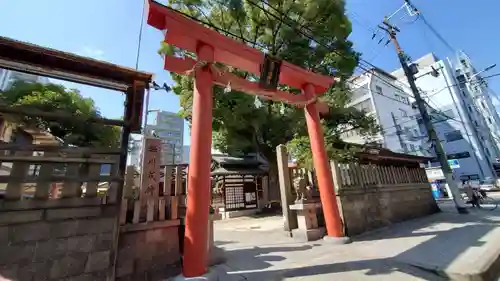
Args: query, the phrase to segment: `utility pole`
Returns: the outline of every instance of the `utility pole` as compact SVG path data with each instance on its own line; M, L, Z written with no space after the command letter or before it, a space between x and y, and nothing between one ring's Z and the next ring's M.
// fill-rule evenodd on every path
M415 68L408 66L408 58L402 50L397 39L396 34L401 31L396 27L390 24L387 18L384 18L383 25L379 25L379 28L387 33L394 45L400 62L413 94L424 125L428 133L429 138L434 149L437 158L440 164L447 183L450 189L458 213L463 214L467 214L468 212L461 198L457 183L454 180L452 170L449 165L445 152L428 114L425 101L423 100L415 83Z

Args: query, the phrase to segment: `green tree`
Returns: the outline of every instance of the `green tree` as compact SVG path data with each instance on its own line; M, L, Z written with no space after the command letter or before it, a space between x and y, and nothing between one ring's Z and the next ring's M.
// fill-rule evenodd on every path
M0 93L1 101L4 105L33 109L50 112L60 112L64 114L71 114L76 117L81 118L58 120L52 120L40 117L34 118L23 116L11 116L17 122L27 127L35 127L42 130L50 131L52 135L58 137L68 144L82 146L117 147L119 143L120 129L119 127L79 121L78 119L87 119L93 117L102 117L92 99L83 97L77 89L66 89L64 86L55 84L26 83L19 81L13 84L8 90Z
M173 8L181 11L231 34L223 34L238 40L243 41L253 47L315 72L335 77L339 80L332 87L321 99L330 106L330 111L323 121L327 150L331 158L348 158L353 156L354 149L345 145L339 137L343 130L357 130L362 134L369 136L377 132L378 128L372 118L354 108L346 108L351 96L346 80L351 76L358 62L359 54L352 49L352 44L347 38L351 32L351 25L345 14L344 0L272 0L268 1L250 0L171 0L170 4ZM282 103L257 99L250 95L235 91L226 93L222 87L215 87L214 91L215 97L213 115L214 147L230 154L256 152L266 157L274 169L276 160L275 147L280 144L288 144L291 152L301 165L311 166L311 153L303 109ZM190 120L192 104L193 81L191 77L172 73L172 77L176 84L172 90L179 96L182 109L180 115ZM159 54L194 56L166 44L162 44ZM288 24L302 29L309 36L318 40L320 44L303 36ZM254 80L259 78L239 70L234 70L235 74ZM296 93L299 89L287 89ZM287 88L281 84L279 88Z

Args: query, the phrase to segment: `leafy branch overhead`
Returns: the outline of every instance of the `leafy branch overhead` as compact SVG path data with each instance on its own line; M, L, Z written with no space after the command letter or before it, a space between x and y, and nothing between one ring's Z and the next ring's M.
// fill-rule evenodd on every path
M61 85L53 84L26 83L19 81L13 84L8 90L0 93L0 99L3 104L15 107L20 107L49 112L60 112L66 114L70 114L86 119L101 116L92 99L82 97L78 90L72 89L67 89ZM108 126L92 123L83 123L78 120L58 120L56 121L43 118L35 118L25 117L17 118L13 116L14 122L26 127L36 128L48 131L53 135L63 140L67 144L79 146L117 147L119 142L120 128L113 126Z
M346 106L350 100L350 91L345 82L352 74L358 62L359 54L352 49L352 43L347 39L351 31L351 24L345 14L344 0L273 0L268 1L252 0L170 0L170 5L175 9L194 17L225 35L245 43L264 52L273 54L282 59L315 72L337 77L338 82L320 99L330 105L330 112L323 122L327 147L330 157L349 157L353 155L352 150L339 148L341 143L340 135L343 130L357 130L363 135L373 135L378 129L373 119L362 112ZM220 86L214 89L215 96L213 115L214 147L226 153L241 153L258 152L274 163L276 145L288 143L295 157L302 160L301 164L308 165L311 161L303 110L283 103L261 100L250 95L235 91L227 93ZM173 90L180 98L182 116L189 120L192 108L193 77L171 74L176 83ZM188 55L173 47L163 43L158 53L181 56ZM255 81L259 78L239 70L233 70L236 74ZM308 39L315 38L318 43Z

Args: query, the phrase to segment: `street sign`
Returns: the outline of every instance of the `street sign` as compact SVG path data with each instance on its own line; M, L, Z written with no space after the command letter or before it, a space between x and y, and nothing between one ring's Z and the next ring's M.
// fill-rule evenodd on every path
M453 160L448 160L448 163L451 169L455 169L460 168L459 161L456 159L451 159Z

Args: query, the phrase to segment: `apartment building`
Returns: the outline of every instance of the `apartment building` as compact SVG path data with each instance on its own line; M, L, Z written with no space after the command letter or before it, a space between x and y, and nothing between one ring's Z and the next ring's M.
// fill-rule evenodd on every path
M422 141L423 135L417 122L417 116L416 111L412 106L411 96L402 88L396 77L378 68L374 68L353 78L351 82L352 88L352 96L351 101L348 105L364 111L375 118L376 122L381 126L382 130L378 135L371 137L363 136L356 130L349 130L348 127L341 137L344 141L361 144L369 142L373 143L377 143L382 147L389 149L395 152L419 155L425 155L425 151L422 145Z
M414 62L418 70L416 83L425 101L433 123L448 158L458 160L460 166L453 169L455 180L480 179L494 177L494 171L492 165L498 155L497 146L492 136L492 129L497 123L498 116L494 117L491 113L492 104L485 89L474 90L478 84L472 79L480 79L468 58L464 57L462 52L455 60L447 58L442 60L438 58L433 54L428 54ZM402 68L390 73L398 79L401 84L407 84ZM421 131L425 132L420 116L417 120ZM423 140L423 148L429 148L429 152L433 153L426 140ZM430 165L435 166L440 166L436 159ZM412 93L407 86L402 88L410 94ZM485 109L481 110L482 103L486 103ZM480 98L475 98L475 93L480 94ZM487 111L491 116L484 115Z

